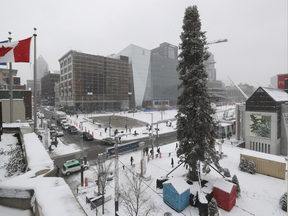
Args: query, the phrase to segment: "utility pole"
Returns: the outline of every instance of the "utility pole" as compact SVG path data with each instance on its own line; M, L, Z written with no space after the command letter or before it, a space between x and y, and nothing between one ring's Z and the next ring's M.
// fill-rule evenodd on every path
M34 132L38 131L37 130L37 71L36 62L37 64L36 59L36 35L37 37L36 30L38 29L34 28L34 32L35 31L33 35L34 37L34 93L33 91L34 99Z
M118 137L115 137L116 142L115 145L115 157L114 164L115 168L114 166L115 174L114 178L115 188L115 216L118 216L117 212L119 211L119 171L118 154ZM110 121L110 118L109 119Z

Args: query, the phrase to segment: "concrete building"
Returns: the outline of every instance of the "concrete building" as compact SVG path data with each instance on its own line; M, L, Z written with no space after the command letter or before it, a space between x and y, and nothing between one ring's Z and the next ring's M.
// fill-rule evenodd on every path
M61 98L60 101L60 105L70 109L79 110L87 112L99 111L103 110L108 111L127 109L136 105L134 103L133 80L132 68L128 57L120 55L116 59L102 56L82 53L71 50L59 59L60 69L60 83L59 94Z
M263 87L260 87L246 100L246 104L236 104L236 135L238 140L242 139L245 143L245 148L270 154L281 155L287 155L287 151L288 113L288 94L283 90Z
M41 94L42 100L41 104L44 105L54 106L55 102L54 100L55 96L54 87L55 87L55 83L59 82L60 78L60 74L50 73L50 72L41 78Z
M26 119L31 119L32 117L32 104L31 91L25 91L25 89L23 90L13 90L13 122L16 122L16 120L20 120L21 122L25 122ZM8 90L0 90L0 99L2 103L2 121L7 123L11 123L10 120L10 91Z

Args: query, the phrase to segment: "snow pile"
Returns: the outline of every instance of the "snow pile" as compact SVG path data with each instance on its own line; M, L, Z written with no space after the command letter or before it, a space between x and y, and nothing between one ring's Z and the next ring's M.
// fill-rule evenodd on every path
M39 140L35 133L30 133L28 134L24 134L24 144L26 152L28 162L28 166L30 170L41 167L41 168L46 169L53 169L53 162L49 156L47 152L40 141Z

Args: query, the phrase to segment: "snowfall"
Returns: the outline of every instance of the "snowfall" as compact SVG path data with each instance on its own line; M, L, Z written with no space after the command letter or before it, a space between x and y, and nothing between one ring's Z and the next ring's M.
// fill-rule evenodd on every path
M73 192L87 215L96 215L95 209L91 210L90 204L86 204L86 197L96 196L94 194L98 187L95 185L96 174L92 165L84 174L84 178L88 179L88 186L80 187L80 173L75 173L70 176L67 182L73 182L79 185L78 192L70 190L68 186L62 178L53 177L51 178L45 178L41 175L32 179L38 171L44 168L51 169L51 163L53 166L53 158L59 156L82 151L74 144L65 145L60 138L58 146L50 153L47 152L39 154L39 151L34 150L35 159L31 158L29 160L40 160L42 164L31 163L30 171L18 176L5 177L6 170L3 167L4 163L8 161L8 156L0 155L0 189L24 189L34 189L38 195L37 200L41 205L42 209L46 211L44 215L82 215L80 206L73 197ZM231 176L236 175L240 184L241 192L241 196L236 199L236 205L228 212L220 208L219 211L222 216L237 215L237 216L264 215L288 215L281 208L279 204L279 199L287 190L287 180L280 179L256 173L252 174L240 171L238 167L240 160L240 155L242 151L251 151L249 150L237 147L238 142L233 135L230 140L225 140L222 147L222 151L226 157L220 160L221 167L230 169ZM171 157L174 161L174 167L177 166L178 159L176 155L176 142L160 146L161 156L150 160L147 163L146 178L151 177L151 181L145 181L149 186L145 191L145 195L157 206L157 210L150 215L164 215L164 213L169 212L173 215L199 215L198 208L188 205L180 214L163 202L163 190L156 188L156 180L166 175L173 169L171 165ZM140 172L140 161L142 158L142 148L137 151L123 153L118 157L119 163L119 183L128 187L126 178L124 176L127 170L135 174ZM153 123L163 121L163 123L159 123L159 134L167 133L175 130L175 116L178 111L173 110L162 112L153 112ZM201 177L209 182L206 187L200 188L196 182L189 186L192 193L203 193L211 191L214 183L223 177L213 170L207 175L202 174ZM111 180L106 188L106 192L107 196L112 195L113 198L105 203L105 215L115 215L114 184L114 180ZM32 211L8 208L0 205L0 215L5 215L16 216L22 215L27 216L33 215ZM92 134L97 140L107 136L101 128L95 127L91 121L84 123L83 127ZM0 143L0 149L9 150L11 146L16 145L17 139L11 134L3 134ZM120 115L141 120L151 125L152 115L147 115L143 112L135 113L122 113L108 114L111 115ZM186 178L187 171L185 167L181 166L169 175L169 179ZM77 125L91 117L86 115L79 115L77 119L76 116L68 116L69 123ZM226 106L218 108L218 116L223 115L223 111L228 109L233 112L233 107ZM140 133L147 128L132 128L139 133L138 139L149 135ZM136 138L132 134L128 134L122 137L122 141L128 141ZM126 215L124 208L121 204L121 196L119 199L119 215ZM31 142L37 142L35 136L24 136L26 144L31 138ZM97 207L98 215L102 215L102 206ZM167 127L165 121L171 121L172 127ZM284 156L278 156L279 160L286 162ZM130 161L131 155L134 159L134 164L132 167ZM93 119L101 114L93 114ZM114 159L107 159L107 163L111 160L114 163ZM114 164L110 171L114 171ZM3 126L9 127L9 123ZM219 145L215 145L216 151ZM150 206L143 206L144 209Z

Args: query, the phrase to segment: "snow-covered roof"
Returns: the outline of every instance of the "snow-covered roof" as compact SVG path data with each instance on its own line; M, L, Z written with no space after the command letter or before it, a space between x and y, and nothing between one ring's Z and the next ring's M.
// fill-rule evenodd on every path
M189 189L190 191L190 185L186 183L186 181L181 177L177 178L171 178L167 181L162 184L172 184L172 185L179 194L181 194L187 190Z
M63 178L53 177L22 178L24 176L20 176L4 181L0 182L0 186L2 189L6 189L6 194L9 189L28 190L33 189L35 193L35 197L40 207L43 214L44 215L52 216L57 215L67 215L71 216L86 215L77 201L74 196L70 188L67 184Z
M222 178L218 178L220 179L217 179L213 185L213 187L220 189L223 191L228 192L226 193L230 193L234 185L233 183L226 181Z
M37 137L35 133L27 133L29 134L24 134L23 138L27 156L28 163L28 167L32 170L32 169L37 167L41 167L44 169L53 169L53 162L45 149L42 144Z
M264 159L278 162L282 163L286 163L285 160L285 158L280 156L264 153L256 151L245 149L243 149L241 153L242 155L246 155L248 156L260 158Z
M288 101L288 95L284 90L271 88L266 87L262 87L263 90L267 92L266 93L270 95L275 101Z

